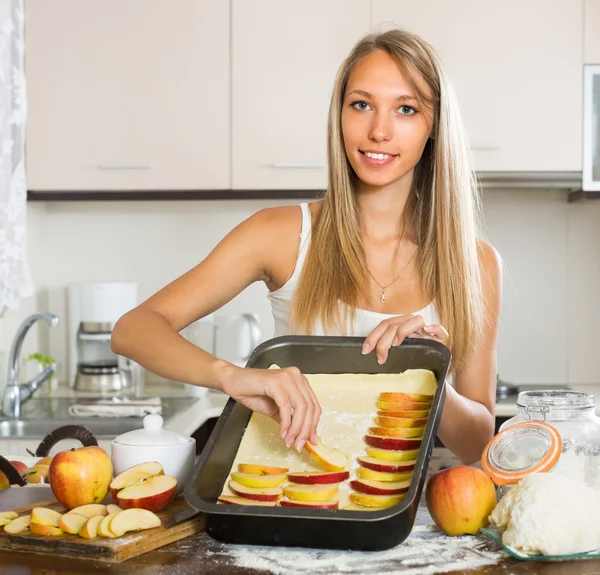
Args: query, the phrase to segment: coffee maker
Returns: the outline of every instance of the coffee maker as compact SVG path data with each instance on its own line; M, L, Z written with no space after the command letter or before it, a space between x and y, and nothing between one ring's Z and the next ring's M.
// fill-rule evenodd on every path
M132 392L131 362L113 353L110 347L110 342L113 326L122 315L136 306L138 302L138 284L131 282L100 282L98 283L76 283L68 285L69 339L69 365L68 376L72 387L77 391L94 392Z

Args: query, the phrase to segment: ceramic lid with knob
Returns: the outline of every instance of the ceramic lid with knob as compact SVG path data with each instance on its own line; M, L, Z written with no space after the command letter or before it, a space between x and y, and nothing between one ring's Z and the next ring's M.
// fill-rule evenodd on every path
M189 443L192 438L176 432L163 429L163 418L157 414L147 414L143 420L143 429L140 429L127 432L114 439L114 443L123 445L144 446L165 446Z

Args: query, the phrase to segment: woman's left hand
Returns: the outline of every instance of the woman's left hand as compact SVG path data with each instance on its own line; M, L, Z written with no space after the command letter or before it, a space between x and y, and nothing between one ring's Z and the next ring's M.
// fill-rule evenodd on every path
M378 363L383 364L387 359L390 347L400 345L405 338L410 337L417 337L431 339L445 343L448 338L448 333L444 327L439 324L426 324L424 319L421 315L405 314L400 316L396 316L382 321L366 338L362 348L362 353L366 354L376 349Z

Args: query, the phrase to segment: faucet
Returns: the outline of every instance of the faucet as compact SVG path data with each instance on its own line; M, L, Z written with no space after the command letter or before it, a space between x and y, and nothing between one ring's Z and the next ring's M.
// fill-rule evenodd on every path
M31 315L25 319L19 328L12 343L8 360L8 378L6 387L4 393L2 405L2 413L6 416L15 419L20 418L21 405L29 399L44 381L46 381L55 371L55 365L47 366L44 370L27 383L19 384L19 360L23 341L27 333L34 323L39 320L44 320L52 327L57 326L59 322L58 317L50 313L40 312Z

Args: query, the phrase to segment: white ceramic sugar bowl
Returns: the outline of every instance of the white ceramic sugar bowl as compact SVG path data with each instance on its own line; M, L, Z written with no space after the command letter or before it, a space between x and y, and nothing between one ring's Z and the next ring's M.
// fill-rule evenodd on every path
M111 457L115 476L131 466L143 463L155 461L161 463L165 474L176 477L178 484L177 493L182 493L185 483L193 467L195 459L196 443L194 438L175 432L163 429L163 418L157 414L149 414L143 418L143 429L134 430L123 434L115 438L111 443Z

